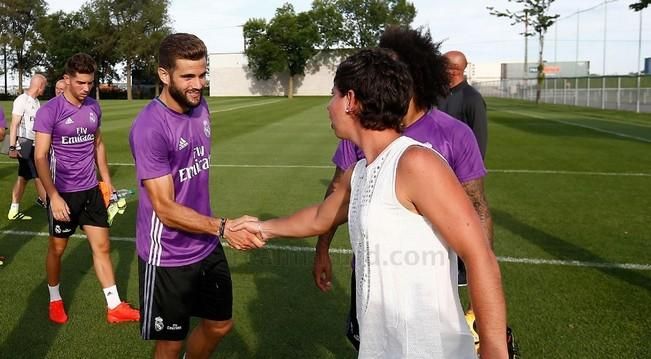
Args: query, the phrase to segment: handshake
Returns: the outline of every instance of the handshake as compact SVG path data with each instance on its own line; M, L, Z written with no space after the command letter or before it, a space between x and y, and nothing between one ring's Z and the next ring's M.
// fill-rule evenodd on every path
M263 247L271 237L269 232L265 232L263 226L264 222L255 217L246 215L235 219L228 219L224 221L223 237L231 247L240 250L248 250Z

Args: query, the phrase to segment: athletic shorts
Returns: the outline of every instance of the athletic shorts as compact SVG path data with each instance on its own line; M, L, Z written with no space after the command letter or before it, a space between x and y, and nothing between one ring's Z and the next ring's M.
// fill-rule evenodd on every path
M109 227L107 210L101 192L97 186L88 190L77 192L59 192L60 196L65 200L70 210L70 222L56 221L52 215L51 207L49 197L47 203L48 208L49 230L50 235L59 238L67 238L75 233L77 226L82 227L86 225L107 228Z
M35 165L34 156L34 152L35 151L31 150L28 158L18 157L18 176L27 179L25 180L30 180L38 177Z
M162 340L179 341L184 340L189 330L190 322L190 317L198 317L204 319L216 321L224 321L232 319L232 285L230 272L222 245L218 245L210 255L199 262L184 266L174 267L160 267L149 264L139 257L139 288L142 338L146 340Z

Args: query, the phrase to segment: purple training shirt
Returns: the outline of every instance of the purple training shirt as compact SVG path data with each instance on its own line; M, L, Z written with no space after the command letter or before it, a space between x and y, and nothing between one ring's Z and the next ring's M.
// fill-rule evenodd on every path
M152 265L164 267L174 267L196 263L209 255L218 244L217 236L206 234L194 234L166 227L160 220L154 210L142 181L171 175L173 179L175 201L206 216L212 216L209 191L209 176L211 149L211 127L209 110L205 99L187 114L180 114L168 108L159 100L155 98L137 116L132 126L129 139L139 185L139 205L137 213L136 234L136 246L138 254L143 260Z
M0 128L5 129L7 128L6 120L5 119L4 112L0 107Z
M456 175L460 183L468 182L485 176L487 172L485 168L477 142L472 131L468 126L445 113L436 109L432 110L405 129L403 135L414 139L426 145L430 145L444 157ZM364 157L363 152L353 143L347 140L341 140L331 161L341 170L346 170Z
M95 136L101 124L101 110L99 105L94 99L86 97L79 108L69 102L61 95L51 99L37 111L34 122L34 131L50 134L52 139L50 153L50 172L57 191L62 192L76 192L88 190L98 185L95 161Z

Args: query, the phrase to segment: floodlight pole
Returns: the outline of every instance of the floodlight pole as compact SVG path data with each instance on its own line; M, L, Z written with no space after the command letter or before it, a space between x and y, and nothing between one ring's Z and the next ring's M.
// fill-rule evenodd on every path
M574 105L577 106L578 104L578 83L579 81L578 76L578 72L579 46L579 40L580 18L580 10L577 10L577 21L576 42L576 49L575 70L575 94ZM589 72L588 75L589 77Z
M602 78L601 104L601 109L605 109L605 92L606 84L605 86L606 80L606 48L607 26L607 2L608 1L604 0L603 5L604 3L604 20L603 49Z
M528 12L529 11L525 10L525 29L524 36L525 40L524 55L524 68L523 79L524 77L523 86L523 99L527 99L525 97L525 92L528 86L528 20Z
M637 89L636 112L640 114L640 97L641 75L641 55L642 33L642 12L645 10L639 10L639 24L638 47L638 60L637 83Z

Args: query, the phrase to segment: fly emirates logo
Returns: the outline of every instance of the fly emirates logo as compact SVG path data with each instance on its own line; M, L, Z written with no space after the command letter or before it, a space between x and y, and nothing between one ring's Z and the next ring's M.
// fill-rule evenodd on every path
M61 139L63 145L75 144L94 141L95 137L95 133L88 133L88 128L76 128L76 136L62 136L62 141Z
M210 155L206 156L204 146L199 146L192 149L192 153L194 161L193 165L179 170L179 175L181 183L185 182L200 174L201 172L209 169L210 165Z

